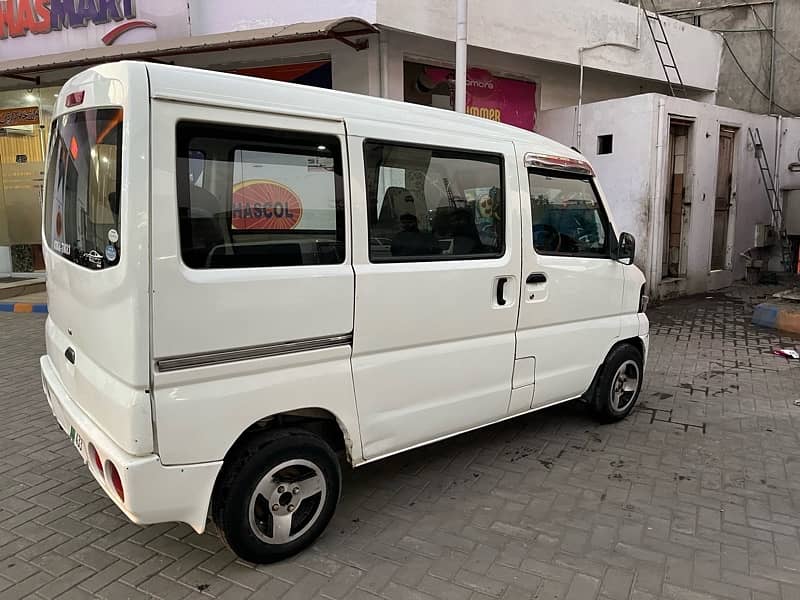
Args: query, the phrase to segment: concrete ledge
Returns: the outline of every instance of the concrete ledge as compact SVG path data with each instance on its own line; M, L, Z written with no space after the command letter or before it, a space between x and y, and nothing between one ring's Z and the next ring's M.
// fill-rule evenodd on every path
M800 305L796 308L766 303L762 303L755 307L751 322L756 325L763 326L769 328L782 330L800 335Z
M46 283L44 280L26 279L21 279L17 282L0 284L0 300L11 298L27 294L42 292L46 290Z
M6 302L0 302L0 312L29 313L47 313L48 311L47 304L41 303L13 302L10 303Z

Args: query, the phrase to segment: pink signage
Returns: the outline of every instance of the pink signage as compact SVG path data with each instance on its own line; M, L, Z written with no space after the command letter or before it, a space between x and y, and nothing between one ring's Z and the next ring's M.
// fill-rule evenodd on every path
M467 113L474 115L509 124L528 130L534 130L536 116L536 107L535 102L536 84L524 81L494 76L486 70L471 67L467 72L467 92L466 97ZM451 108L454 104L454 70L435 67L425 67L424 72L433 87L446 82L450 90L451 100Z

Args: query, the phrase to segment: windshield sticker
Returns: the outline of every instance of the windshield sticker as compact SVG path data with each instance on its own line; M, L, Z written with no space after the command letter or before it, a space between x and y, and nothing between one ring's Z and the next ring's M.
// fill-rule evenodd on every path
M105 249L105 256L108 261L113 263L117 257L117 253L116 249L113 245L109 244Z
M57 252L64 255L71 255L71 248L70 244L63 242L59 240L53 240L53 249Z
M108 231L108 239L111 244L115 244L117 243L119 239L119 235L117 231L117 230L113 228Z
M334 171L334 159L331 157L309 157L307 160L307 168L309 172L328 171Z
M93 250L83 255L88 261L90 263L94 265L95 267L100 268L102 267L102 255L95 250Z

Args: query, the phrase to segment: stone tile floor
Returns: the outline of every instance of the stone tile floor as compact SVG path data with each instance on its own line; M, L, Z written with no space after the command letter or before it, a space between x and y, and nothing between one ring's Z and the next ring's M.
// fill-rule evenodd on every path
M0 599L159 598L407 599L581 599L608 598L699 600L714 598L765 600L775 598L800 599L800 406L800 362L771 355L771 348L799 342L750 325L750 300L762 291L745 289L679 300L652 309L651 357L638 409L625 422L598 426L578 405L567 405L521 418L356 470L346 470L343 501L328 530L312 549L283 564L256 567L239 562L221 543L213 528L200 537L184 525L134 526L104 497L53 418L41 392L37 358L43 351L43 315L0 314Z

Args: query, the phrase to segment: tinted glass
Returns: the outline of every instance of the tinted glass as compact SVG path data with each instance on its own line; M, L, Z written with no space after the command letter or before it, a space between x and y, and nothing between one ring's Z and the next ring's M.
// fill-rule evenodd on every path
M373 262L485 258L501 256L504 252L505 209L502 182L502 158L494 155L374 142L367 142L365 152L370 243L370 258Z
M530 171L529 177L530 185L534 248L540 253L549 254L563 254L604 256L608 255L608 230L607 221L590 178L556 175Z
M47 170L44 216L44 230L47 243L55 252L77 264L93 269L100 269L118 264L121 249L119 207L122 140L122 108L104 108L69 113L54 121Z
M178 204L182 258L187 266L194 268L275 267L342 263L345 258L344 200L340 143L334 136L189 123L179 123L177 133Z

